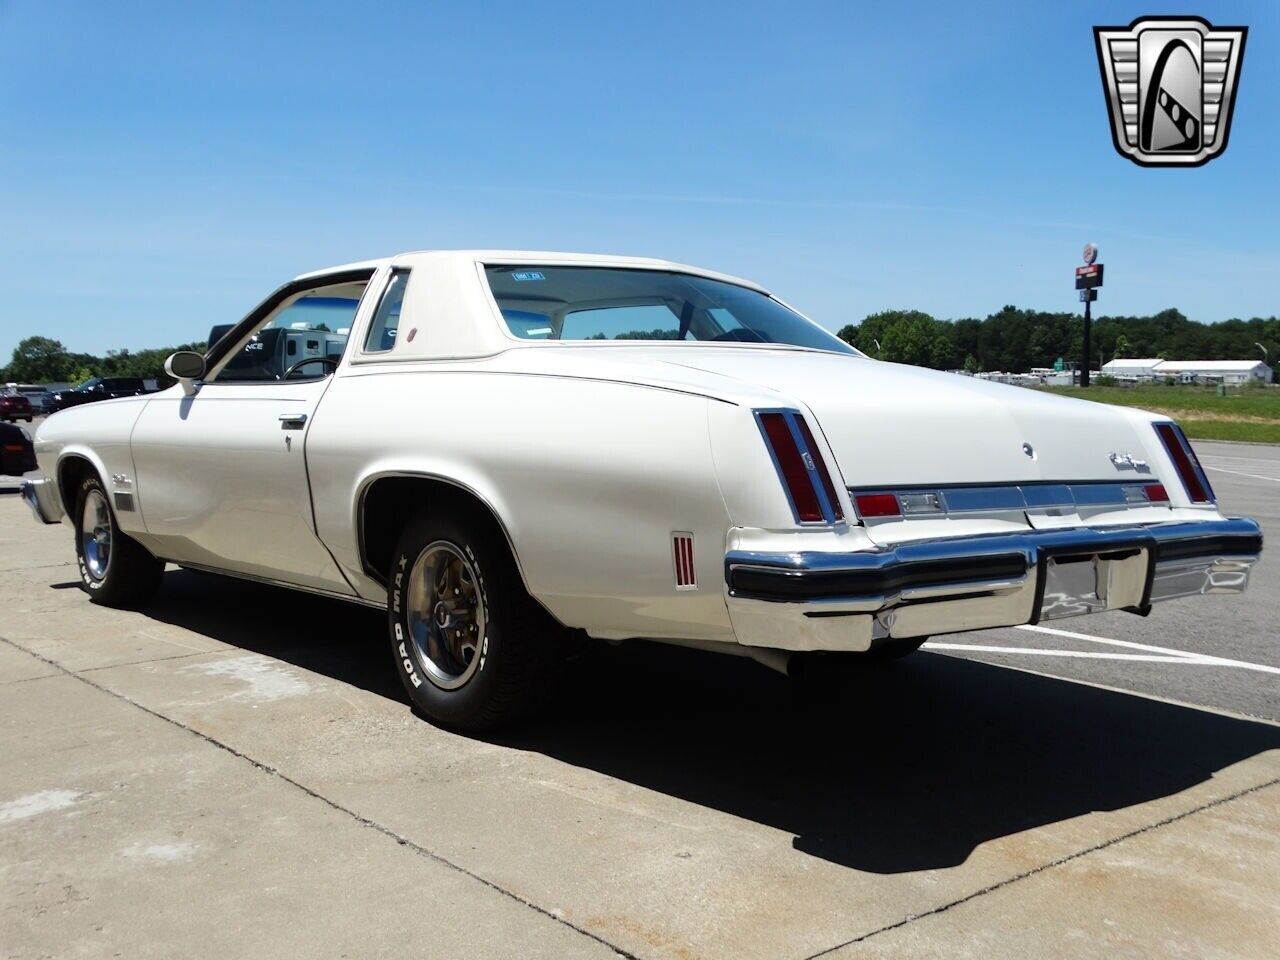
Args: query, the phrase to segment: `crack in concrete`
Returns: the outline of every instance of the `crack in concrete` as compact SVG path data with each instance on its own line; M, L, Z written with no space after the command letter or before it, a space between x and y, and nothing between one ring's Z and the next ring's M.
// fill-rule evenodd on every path
M362 815L296 780L274 767L256 759L231 746L180 721L167 716L76 672L45 656L0 635L0 640L93 688L113 698L128 704L153 717L170 724L248 763L260 771L277 778L356 822L385 836L415 853L478 882L499 894L611 950L624 960L641 959L602 937L454 862L382 824Z
M806 956L802 960L817 960L852 945L864 942L882 934L902 928L920 920L935 916L1026 879L1141 835L1169 825L1264 789L1280 785L1280 776L1271 780L1248 787L1229 795L1212 800L1186 811L1173 815L1022 872L921 913L909 915L899 920Z
M77 678L81 674L102 671L131 666L209 655L220 651L198 651L191 653L160 657L156 657L84 668L79 671L71 671L60 665L54 664L60 672L46 674L14 680L0 681L0 686L30 682L37 680L54 678L69 673ZM0 638L16 648L31 655L45 659L35 652L22 647L14 641L4 638Z

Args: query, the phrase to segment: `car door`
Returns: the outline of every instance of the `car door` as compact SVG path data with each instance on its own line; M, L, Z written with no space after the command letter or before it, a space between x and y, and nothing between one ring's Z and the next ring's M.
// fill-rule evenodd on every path
M348 273L310 281L311 286L280 290L228 336L220 355L209 355L210 370L191 396L178 386L152 396L131 435L138 504L151 550L172 561L344 594L354 593L315 531L305 452L307 434L342 353L372 271L367 269L354 278Z

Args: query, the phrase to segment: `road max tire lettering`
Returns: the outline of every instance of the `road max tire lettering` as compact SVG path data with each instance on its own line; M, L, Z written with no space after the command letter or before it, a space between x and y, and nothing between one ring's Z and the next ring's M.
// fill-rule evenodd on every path
M404 669L404 672L413 686L418 687L422 686L422 678L417 675L417 670L413 665L413 660L408 653L408 649L404 642L404 628L399 621L396 621L396 640L399 645L397 649L401 659L401 665ZM396 590L392 595L392 602L397 613L399 613L399 582L402 578L396 575Z

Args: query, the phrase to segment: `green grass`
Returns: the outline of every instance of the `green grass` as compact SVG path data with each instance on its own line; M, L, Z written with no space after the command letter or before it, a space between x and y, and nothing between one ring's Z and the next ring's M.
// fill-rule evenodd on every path
M1280 443L1280 388L1230 388L1226 397L1219 397L1215 387L1149 385L1130 387L1101 386L1087 389L1059 387L1042 388L1049 392L1105 403L1140 408L1167 415L1177 420L1190 438L1198 439Z

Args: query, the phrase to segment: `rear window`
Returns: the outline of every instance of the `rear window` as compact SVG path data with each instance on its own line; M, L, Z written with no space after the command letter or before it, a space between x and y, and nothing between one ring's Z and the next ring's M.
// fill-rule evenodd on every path
M627 341L652 340L782 344L845 353L856 353L849 345L763 293L730 283L671 271L584 267L486 266L486 277L509 331L521 339L575 341L602 340Z

